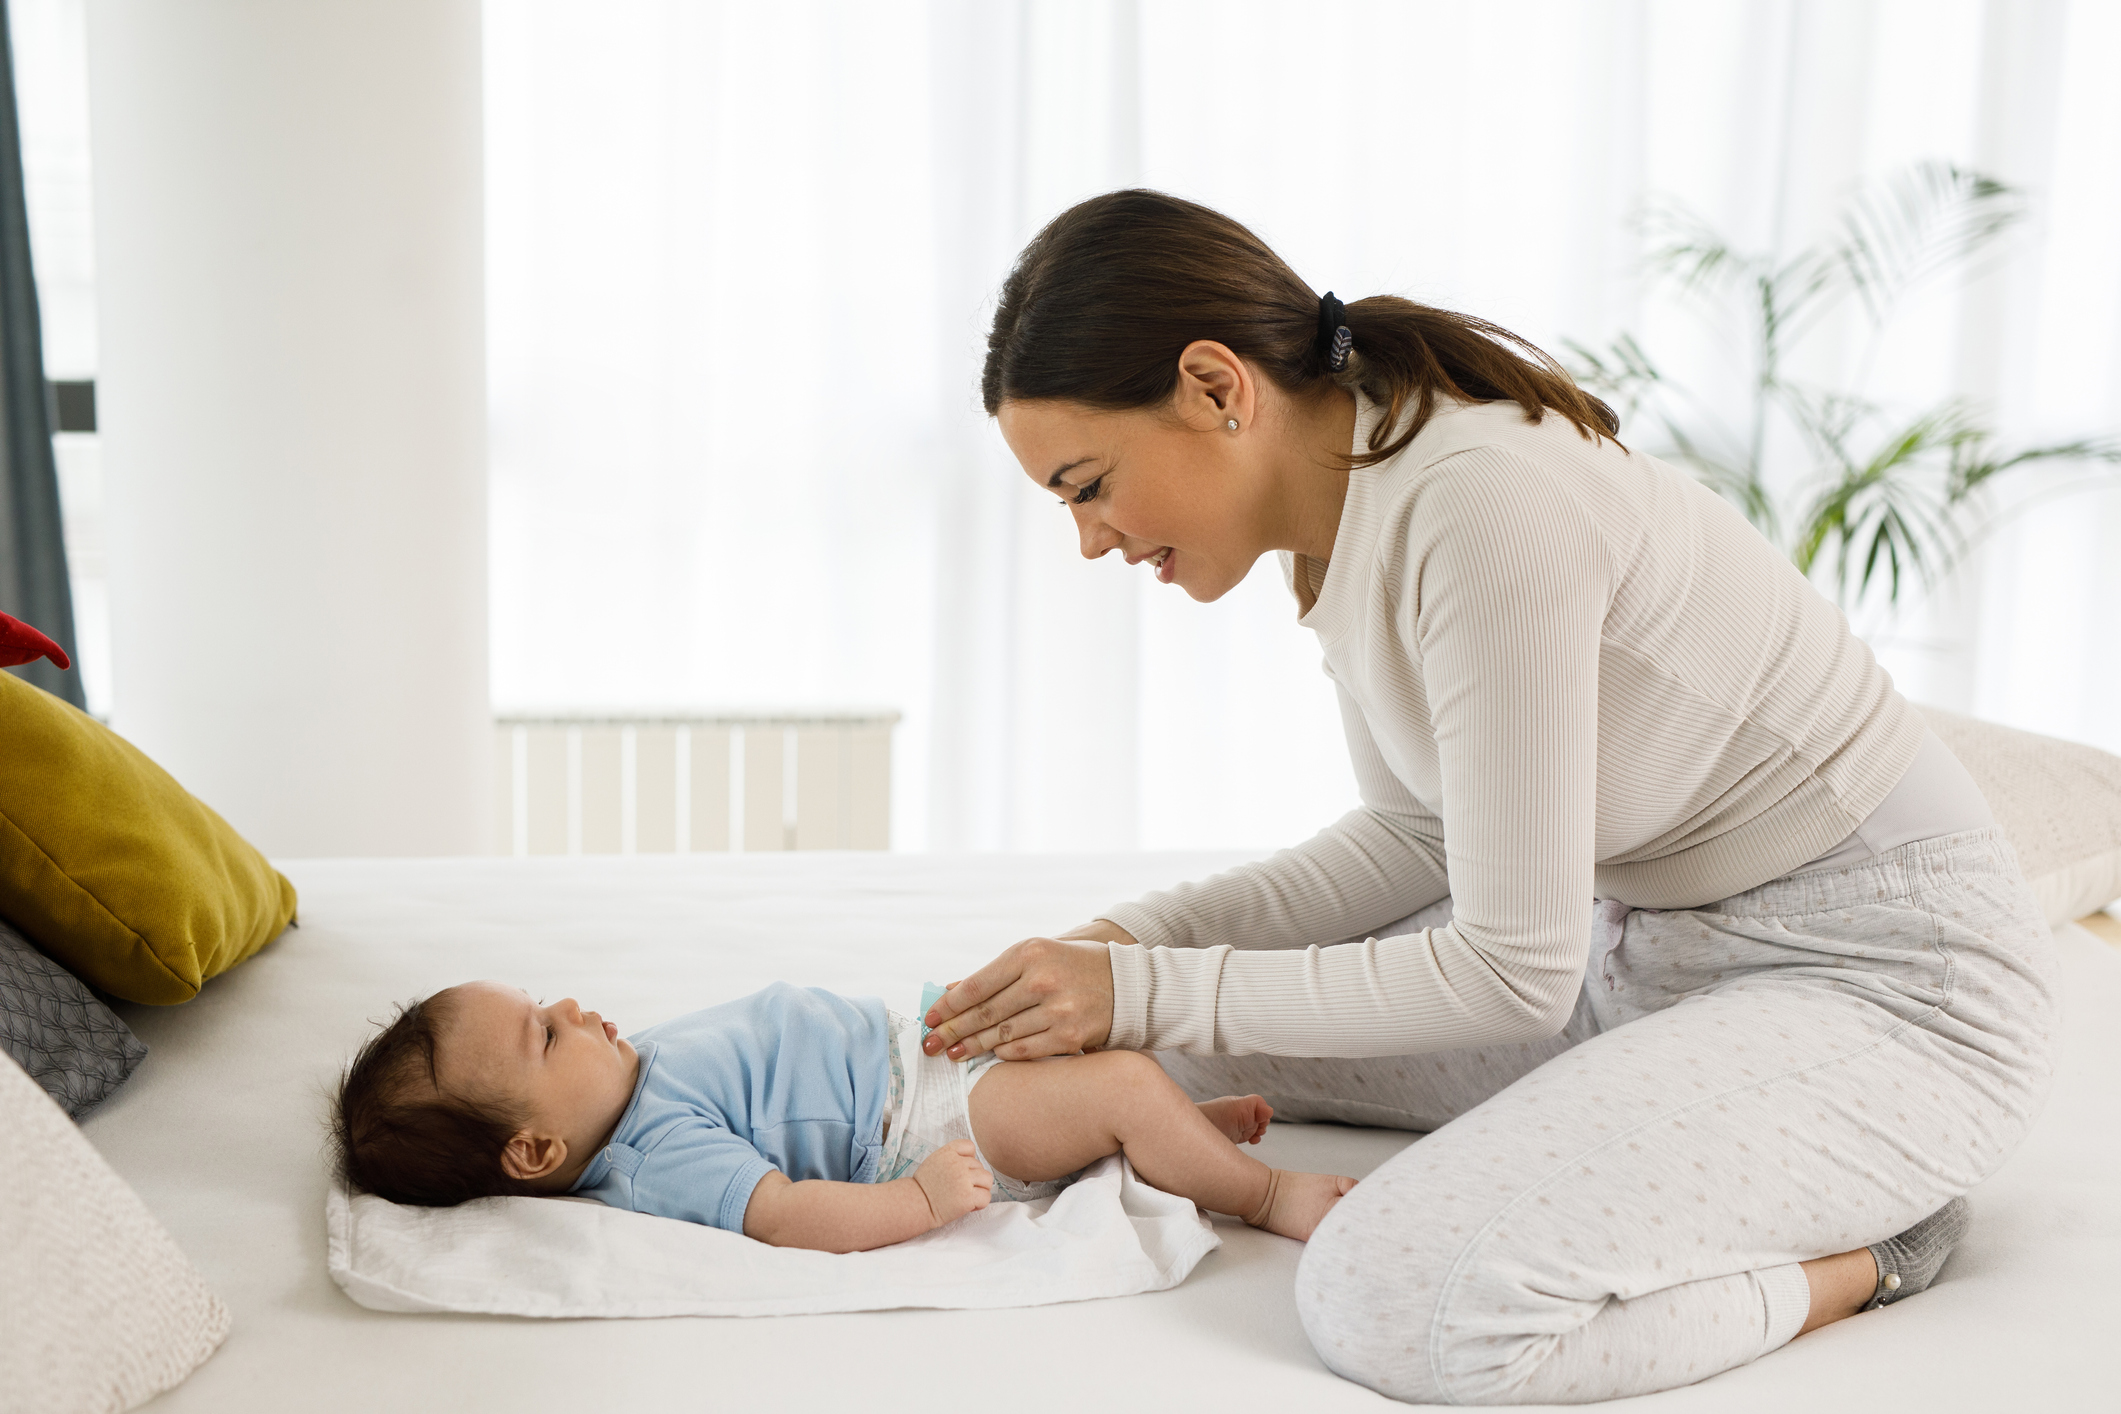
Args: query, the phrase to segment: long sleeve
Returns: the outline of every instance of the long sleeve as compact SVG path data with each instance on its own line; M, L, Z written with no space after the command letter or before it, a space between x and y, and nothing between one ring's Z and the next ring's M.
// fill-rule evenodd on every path
M1612 572L1593 524L1559 480L1513 454L1489 447L1462 452L1384 527L1382 559L1397 570L1381 579L1376 617L1401 654L1369 654L1367 681L1342 684L1350 713L1424 712L1433 737L1440 815L1367 803L1413 804L1403 784L1367 781L1364 807L1306 844L1249 867L1108 914L1140 938L1179 946L1112 947L1116 1046L1312 1056L1401 1054L1551 1035L1572 1007L1588 942L1596 844L1600 646ZM1386 922L1442 895L1447 883L1456 915L1448 926L1380 941L1302 947ZM1350 732L1360 768L1378 752L1369 732Z
M1146 945L1191 949L1226 944L1243 949L1284 949L1359 936L1442 898L1448 891L1442 821L1427 811L1389 770L1360 711L1345 686L1336 682L1343 725L1362 805L1305 842L1258 861L1119 905L1103 914Z

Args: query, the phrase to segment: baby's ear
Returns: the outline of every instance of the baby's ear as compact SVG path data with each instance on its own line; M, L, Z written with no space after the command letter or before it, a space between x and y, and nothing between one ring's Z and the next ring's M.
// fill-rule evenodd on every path
M566 1162L566 1142L556 1136L540 1135L527 1128L518 1131L503 1150L500 1162L505 1173L515 1180L530 1182L546 1177L559 1170Z

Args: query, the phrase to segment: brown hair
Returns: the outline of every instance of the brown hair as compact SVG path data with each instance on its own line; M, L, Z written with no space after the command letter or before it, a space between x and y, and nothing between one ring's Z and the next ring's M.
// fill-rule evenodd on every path
M343 1074L333 1113L332 1134L339 1176L353 1188L402 1204L447 1207L478 1197L535 1193L530 1183L509 1177L501 1163L505 1147L522 1126L525 1118L506 1103L477 1104L442 1091L436 1072L436 1042L450 1012L447 998L439 994L401 1006L395 1017L363 1045Z
M1606 404L1582 390L1550 355L1513 333L1487 321L1387 295L1360 299L1344 307L1354 346L1342 371L1329 371L1319 336L1320 298L1249 228L1209 208L1152 190L1130 189L1086 199L1054 219L1027 245L1004 284L989 339L981 386L986 411L993 416L1005 401L1068 401L1111 412L1156 406L1172 397L1180 353L1195 340L1219 341L1292 395L1337 386L1362 392L1386 410L1354 465L1374 465L1402 451L1433 414L1439 394L1471 402L1515 401L1535 423L1551 408L1590 439L1618 434L1618 419Z

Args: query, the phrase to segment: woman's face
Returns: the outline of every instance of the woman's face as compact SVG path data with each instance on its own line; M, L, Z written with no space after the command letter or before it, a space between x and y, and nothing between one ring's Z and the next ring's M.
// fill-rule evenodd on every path
M1160 582L1178 585L1196 601L1211 602L1235 587L1272 543L1263 530L1257 468L1242 436L1226 429L1223 406L1189 418L1161 408L1107 413L1069 402L1004 402L997 416L1004 439L1033 481L1057 497L1073 516L1083 556L1093 560L1117 549L1130 565L1147 565Z

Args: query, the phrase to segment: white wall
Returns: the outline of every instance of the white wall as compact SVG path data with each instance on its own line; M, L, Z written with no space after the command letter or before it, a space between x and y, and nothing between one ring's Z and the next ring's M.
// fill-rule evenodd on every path
M485 847L490 720L487 691L481 150L480 5L471 0L91 0L88 33L113 676L112 723L269 853L283 855L475 853Z

